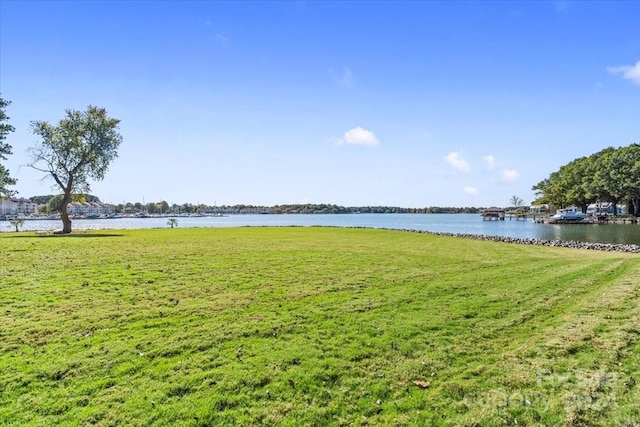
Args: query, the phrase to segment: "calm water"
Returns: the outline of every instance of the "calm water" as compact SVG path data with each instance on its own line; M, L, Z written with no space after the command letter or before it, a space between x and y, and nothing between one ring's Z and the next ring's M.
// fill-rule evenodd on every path
M607 243L640 244L640 225L561 225L535 224L530 220L483 221L480 215L472 214L357 214L329 215L233 215L225 217L177 217L179 227L230 227L253 226L318 226L363 227L422 230L436 232L463 233L552 240L566 240ZM87 220L73 220L73 230L151 228L167 228L167 218L121 218L117 219ZM61 221L26 220L21 230L52 230L61 228ZM3 221L0 225L0 231L9 232L13 229L9 222Z

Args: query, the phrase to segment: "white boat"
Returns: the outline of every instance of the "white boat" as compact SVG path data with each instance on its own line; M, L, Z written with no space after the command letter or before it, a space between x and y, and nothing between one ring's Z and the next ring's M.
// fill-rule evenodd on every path
M559 210L555 215L551 216L551 221L581 221L588 217L589 215L578 211L578 208L572 207L571 208L563 209Z

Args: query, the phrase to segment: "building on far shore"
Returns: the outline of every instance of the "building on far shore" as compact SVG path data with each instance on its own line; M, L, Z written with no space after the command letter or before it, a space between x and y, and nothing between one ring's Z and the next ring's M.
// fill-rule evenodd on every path
M38 204L28 199L22 198L5 198L0 200L0 216L12 215L13 216L24 216L33 214L38 212Z
M542 204L540 205L532 205L530 208L530 212L534 214L546 214L550 212L550 206L547 204Z
M606 214L611 215L615 214L614 213L613 203L596 203L588 205L586 213L593 216L600 215L604 215ZM616 215L626 215L626 206L622 205L617 205Z
M24 198L6 198L0 200L0 217L24 217L37 214L40 206L45 206ZM100 202L71 202L68 206L68 214L76 216L92 216L109 215L113 214L113 207Z
M109 215L113 213L111 206L104 204L100 202L70 202L67 208L67 212L71 215L91 216L96 215Z

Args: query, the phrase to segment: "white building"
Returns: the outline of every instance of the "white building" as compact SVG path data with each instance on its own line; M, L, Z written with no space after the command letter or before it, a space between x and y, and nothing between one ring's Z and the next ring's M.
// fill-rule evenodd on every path
M37 213L38 209L38 205L30 200L23 198L6 198L4 199L0 199L0 215L3 216L9 215L16 216L26 216L32 214Z
M111 207L102 203L98 202L70 202L67 208L67 212L71 215L107 215L112 213Z
M530 206L530 212L536 214L545 214L549 212L551 207L547 204L542 204L540 205L534 205Z
M613 214L614 212L612 203L596 203L590 204L587 208L587 214L591 215L595 215L602 214L600 215L609 214ZM616 215L626 215L626 206L622 205L617 205L617 210Z

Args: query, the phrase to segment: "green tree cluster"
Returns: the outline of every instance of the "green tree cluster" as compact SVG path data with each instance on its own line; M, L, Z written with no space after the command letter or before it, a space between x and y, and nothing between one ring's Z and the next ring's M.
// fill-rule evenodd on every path
M584 213L589 204L599 202L610 202L615 206L626 202L631 208L634 215L640 215L640 144L632 144L628 146L617 148L609 147L589 156L579 158L561 167L547 178L541 181L532 187L536 194L537 198L534 204L550 204L557 208L562 208L573 205L581 208Z
M12 148L9 144L5 142L7 135L15 130L13 126L8 123L8 117L5 111L6 108L11 102L0 97L0 161L7 160L7 156L12 154ZM0 163L0 197L5 197L10 196L14 193L7 188L10 186L15 185L16 180L10 177L9 172L5 167L5 166Z

